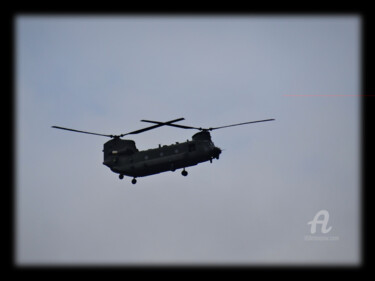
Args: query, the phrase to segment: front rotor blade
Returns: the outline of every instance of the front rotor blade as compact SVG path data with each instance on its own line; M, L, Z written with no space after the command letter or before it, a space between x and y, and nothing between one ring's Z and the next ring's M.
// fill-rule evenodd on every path
M114 137L113 135L109 135L105 134L96 133L84 131L73 129L67 128L56 126L52 126L52 128L60 129L70 131L81 133L89 134L94 135L109 137Z
M170 126L186 129L193 129L200 130L204 130L204 129L196 127L181 125L173 124L168 125Z
M211 128L209 128L210 131L218 129L230 127L242 125L261 122L272 121L276 119L265 119L267 120L263 120L253 121L247 122L235 124L223 126Z

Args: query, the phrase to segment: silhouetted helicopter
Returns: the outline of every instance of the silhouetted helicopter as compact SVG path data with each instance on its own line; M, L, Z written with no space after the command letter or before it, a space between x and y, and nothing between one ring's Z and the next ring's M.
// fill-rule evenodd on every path
M156 125L123 134L117 135L110 135L90 132L72 129L56 126L51 126L53 128L94 135L102 136L112 138L104 144L104 160L103 164L110 168L113 172L119 174L119 178L123 179L124 175L133 177L131 182L135 185L137 177L142 177L168 171L174 171L183 167L181 174L186 177L188 173L184 168L196 165L203 162L210 161L211 163L214 158L219 159L222 150L214 145L211 139L210 131L230 127L248 124L276 120L270 119L247 122L217 127L204 128L173 124L185 118L179 118L174 120L163 122L148 120L140 120L143 122L151 123ZM161 146L157 148L140 151L137 149L134 141L120 138L127 135L138 134L163 126L169 126L186 129L193 129L201 131L192 136L192 140L188 140L185 142Z

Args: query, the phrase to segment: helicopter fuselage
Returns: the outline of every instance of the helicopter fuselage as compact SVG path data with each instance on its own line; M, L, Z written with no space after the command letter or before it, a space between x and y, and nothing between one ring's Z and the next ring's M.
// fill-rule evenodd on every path
M142 177L168 171L174 171L177 169L193 166L206 161L211 161L215 158L218 159L222 149L215 146L211 140L210 132L204 131L195 134L190 141L168 145L161 145L157 148L140 151L136 148L134 141L115 138L109 141L104 144L104 160L103 164L107 166L114 172L120 174L120 178L124 175L132 177Z

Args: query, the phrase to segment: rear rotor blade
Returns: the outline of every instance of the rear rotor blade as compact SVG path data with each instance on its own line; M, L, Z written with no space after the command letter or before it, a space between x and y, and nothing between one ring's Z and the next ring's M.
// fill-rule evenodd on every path
M111 135L96 133L84 131L73 129L67 128L56 126L52 126L52 128L60 129L70 131L81 133L89 134L94 135L109 137L116 137L113 135Z
M179 118L177 119L165 122L156 122L148 121L151 123L156 123L157 125L152 126L141 129L127 133L120 135L120 137L127 135L134 134L142 133L143 132L156 128L166 125L177 126L172 124L172 123L177 122L185 119L183 118ZM145 120L140 120L143 121ZM147 122L146 120L145 122Z
M190 126L173 124L169 124L162 122L150 120L141 120L142 122L146 122L161 125L166 125L175 127L179 128L188 129L194 129L202 131L210 131L218 129L236 126L248 124L253 123L263 122L268 121L272 121L276 119L267 119L265 120L260 120L247 122L235 124L228 125L224 126L207 128L195 127Z
M213 130L225 128L230 127L242 125L261 122L272 121L276 119L265 119L267 120L263 120L253 121L247 122L235 124L223 126L210 128L208 130L212 131Z
M141 120L142 122L155 123L153 124L166 125L180 128L187 129L193 129L202 130L204 129L200 128L189 126L173 124L168 123L168 124L163 122L148 120Z

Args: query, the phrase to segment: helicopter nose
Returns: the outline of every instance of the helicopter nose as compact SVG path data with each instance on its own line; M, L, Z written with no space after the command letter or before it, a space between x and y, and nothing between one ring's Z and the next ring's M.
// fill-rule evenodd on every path
M214 157L218 159L219 159L219 155L221 154L222 150L220 148L216 147L214 147L213 150L213 157Z

